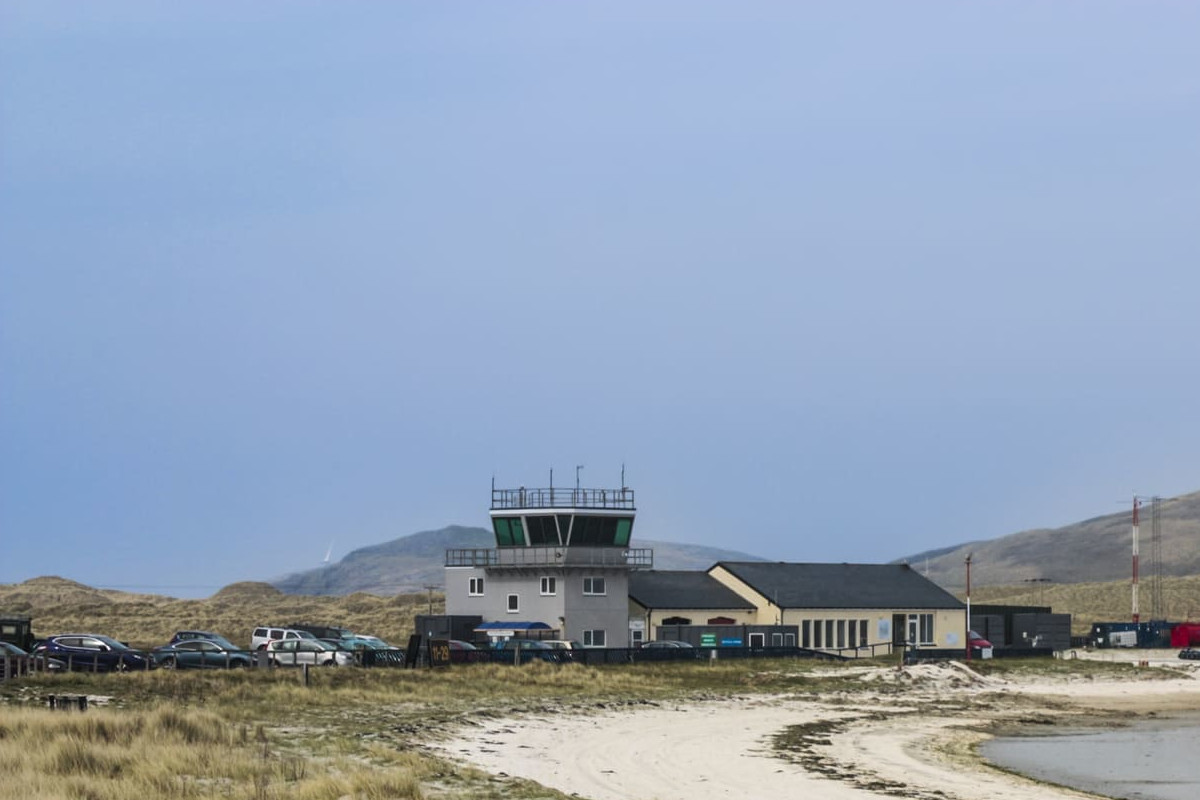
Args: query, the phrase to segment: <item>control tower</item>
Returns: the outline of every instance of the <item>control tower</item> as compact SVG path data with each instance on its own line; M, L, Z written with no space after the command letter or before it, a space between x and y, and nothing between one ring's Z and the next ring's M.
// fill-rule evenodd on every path
M494 639L525 636L576 640L593 647L629 647L628 576L632 570L653 568L653 550L630 547L636 507L633 489L547 488L497 489L493 483L490 514L496 547L484 549L452 549L446 551L446 614L482 616L484 623L481 629Z

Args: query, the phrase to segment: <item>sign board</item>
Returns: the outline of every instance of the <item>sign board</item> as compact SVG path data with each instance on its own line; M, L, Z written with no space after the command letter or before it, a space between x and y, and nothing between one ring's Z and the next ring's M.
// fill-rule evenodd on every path
M450 648L449 641L445 639L434 639L430 641L430 663L432 667L444 667L450 665Z
M629 631L637 630L641 631L645 630L645 621L641 619L630 619L629 622Z
M421 634L411 634L409 640L406 651L405 664L406 668L413 668L417 666L422 640Z
M740 638L730 638L721 638L721 647L741 647L744 641Z
M702 647L712 647L716 646L716 634L710 633L702 633L700 643Z

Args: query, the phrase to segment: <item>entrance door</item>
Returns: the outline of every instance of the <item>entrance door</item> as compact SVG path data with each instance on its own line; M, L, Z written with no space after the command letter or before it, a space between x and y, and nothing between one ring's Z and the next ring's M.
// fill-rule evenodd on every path
M905 614L893 614L892 621L892 639L893 649L904 649L907 620Z
M765 646L765 634L760 632L758 633L749 633L749 644L751 648L761 648Z

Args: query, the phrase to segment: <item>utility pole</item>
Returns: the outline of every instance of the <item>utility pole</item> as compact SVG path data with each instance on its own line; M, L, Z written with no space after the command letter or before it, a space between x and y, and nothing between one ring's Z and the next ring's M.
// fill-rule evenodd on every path
M969 553L965 559L966 575L966 661L971 662L971 645L970 641L971 619L971 615L970 611L971 607L970 595L971 589L971 566L973 553Z
M433 585L428 584L424 586L428 593L428 614L431 618L433 615L433 606L432 593L434 588L437 588Z
M1132 620L1136 625L1140 620L1138 598L1139 582L1139 514L1140 498L1135 494L1133 498L1132 529Z

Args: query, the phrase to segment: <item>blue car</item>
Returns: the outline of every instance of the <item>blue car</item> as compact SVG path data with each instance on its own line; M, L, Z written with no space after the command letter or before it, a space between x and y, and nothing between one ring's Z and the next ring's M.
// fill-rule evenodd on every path
M69 670L103 672L114 671L145 670L154 667L153 658L133 650L123 643L109 637L97 634L60 634L46 638L34 652L63 661Z
M251 666L251 657L249 653L240 649L224 638L214 634L214 638L199 638L185 639L157 648L153 651L153 658L158 666L168 669L207 669L242 668Z

